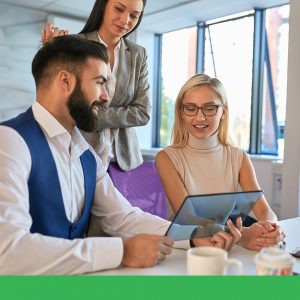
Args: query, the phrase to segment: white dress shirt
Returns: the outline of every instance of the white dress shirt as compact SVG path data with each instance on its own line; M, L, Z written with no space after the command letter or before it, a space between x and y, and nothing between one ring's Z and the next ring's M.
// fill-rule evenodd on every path
M104 165L105 169L107 169L110 161L115 161L114 139L113 132L110 128L106 128L101 131L99 131L100 145L99 149L97 153L101 158ZM116 84L116 80L119 63L120 49L121 42L120 40L114 49L114 64L112 69L110 64L108 64L109 84L108 92L111 100L113 99L115 92ZM99 41L107 47L107 45L98 33Z
M42 129L50 147L57 168L66 214L69 220L73 222L79 219L84 203L84 182L80 156L88 148L92 151L97 161L97 170L96 187L92 212L96 217L103 230L110 235L120 237L102 237L70 240L42 235L38 233L30 233L32 221L29 211L28 181L31 168L31 156L27 145L23 139L14 129L4 126L0 126L0 261L0 274L6 275L35 274L79 274L104 269L114 268L120 265L123 254L123 239L139 233L152 233L164 235L170 223L131 206L129 202L115 189L111 180L100 160L76 128L70 134L65 129L49 112L36 102L32 106L34 117Z

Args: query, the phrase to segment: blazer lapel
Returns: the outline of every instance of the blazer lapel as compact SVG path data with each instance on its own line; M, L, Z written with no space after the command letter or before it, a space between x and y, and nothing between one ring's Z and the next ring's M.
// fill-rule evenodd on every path
M130 50L123 39L121 39L120 52L119 60L119 64L117 72L116 85L115 92L114 96L112 100L112 106L117 106L120 102L124 103L124 99L126 99L128 86L129 85L130 77L132 73L132 59Z

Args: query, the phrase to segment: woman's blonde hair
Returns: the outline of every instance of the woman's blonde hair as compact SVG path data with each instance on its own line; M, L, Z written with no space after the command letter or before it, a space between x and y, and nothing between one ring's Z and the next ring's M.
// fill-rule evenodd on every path
M218 137L221 144L226 145L231 145L230 139L228 133L228 126L229 122L228 111L228 105L226 93L224 88L221 82L217 78L212 78L205 74L197 74L192 77L182 86L176 99L175 106L175 118L172 131L171 144L175 147L182 147L186 145L188 141L188 132L184 125L182 115L182 103L185 93L190 90L197 87L205 85L212 89L218 96L224 105L224 117L220 121L218 132Z

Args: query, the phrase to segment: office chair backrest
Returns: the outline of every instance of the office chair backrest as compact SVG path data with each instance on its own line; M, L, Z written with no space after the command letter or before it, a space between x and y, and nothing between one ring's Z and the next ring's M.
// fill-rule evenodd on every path
M158 174L155 165L154 161L144 161L142 165L130 171L122 171L116 162L111 162L108 168L108 172L115 186L125 197L132 205L140 208L144 211L167 219L167 213L166 196Z

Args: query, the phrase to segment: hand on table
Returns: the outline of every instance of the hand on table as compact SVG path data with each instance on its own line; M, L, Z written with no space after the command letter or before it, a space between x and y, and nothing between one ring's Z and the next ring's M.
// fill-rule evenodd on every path
M284 240L285 235L279 225L275 223L271 223L266 221L259 221L253 224L249 227L244 227L241 240L241 245L246 248L252 250L259 250L264 247L270 247L275 245Z
M174 241L169 238L170 237L154 235L146 234L140 234L135 236L124 241L124 249L123 258L121 264L125 267L142 268L147 267L151 267L155 265L160 261L164 260L166 255L171 254L171 248L174 242Z

